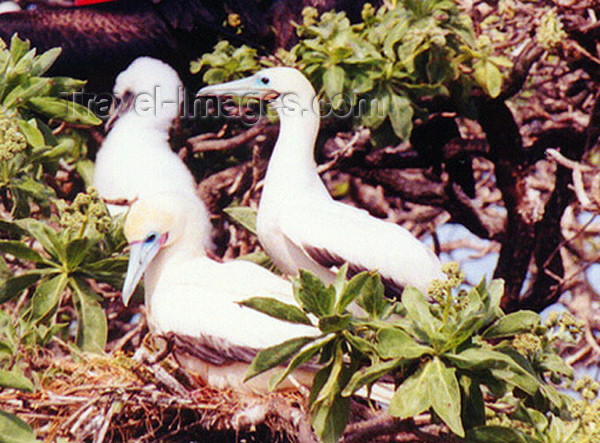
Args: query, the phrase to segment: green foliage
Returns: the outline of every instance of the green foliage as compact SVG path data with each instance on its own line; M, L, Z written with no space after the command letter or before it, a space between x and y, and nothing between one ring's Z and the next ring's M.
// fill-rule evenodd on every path
M31 211L30 202L35 202L44 212L49 213L49 199L55 193L41 182L44 172L54 174L58 167L58 160L67 158L72 162L82 161L85 150L85 140L72 129L66 129L55 135L50 125L57 126L61 121L79 125L96 125L101 122L95 115L85 108L66 99L68 94L79 90L86 82L64 77L49 78L43 76L60 54L60 48L55 48L36 56L36 50L30 48L29 42L20 40L16 34L12 37L9 49L0 39L0 193L2 203L16 218L27 217Z
M220 41L214 48L214 52L205 54L198 60L191 63L191 73L196 74L208 67L203 76L204 82L208 84L216 84L230 80L242 78L260 69L261 66L257 60L257 51L245 45L236 48L227 41Z
M560 382L571 375L571 370L557 355L553 342L566 333L577 335L576 325L553 323L543 325L538 314L526 310L505 315L499 307L503 289L502 280L484 281L472 289L458 289L465 277L455 263L443 267L448 280L432 282L429 299L413 287L404 289L401 302L386 299L380 278L375 272L358 274L347 282L345 265L333 284L327 287L317 277L303 270L293 282L295 299L302 309L266 298L247 300L244 305L285 321L313 325L321 330L321 335L309 338L303 337L266 349L258 354L247 374L247 379L288 362L286 369L271 380L271 386L276 387L289 373L310 360L317 361L323 366L315 377L310 396L310 405L314 428L323 441L335 441L340 437L348 418L348 397L364 388L376 390L392 375L398 384L389 402L388 413L404 419L430 410L455 434L462 437L468 429L476 429L469 436L488 434L484 399L512 397L515 402L515 409L534 411L538 414L567 411L567 401L548 381ZM539 347L524 346L526 333L540 338ZM512 432L504 429L499 435Z
M104 204L92 190L85 194L79 194L71 205L58 202L60 217L59 227L30 218L8 223L21 233L18 240L0 240L0 251L13 256L24 263L30 263L35 266L5 280L0 287L0 302L4 303L19 296L31 287L33 295L20 314L22 320L31 324L30 328L42 327L43 332L53 331L60 327L58 307L68 299L72 303L77 313L78 326L76 343L84 351L100 352L104 349L106 341L106 319L100 303L101 299L92 289L88 283L90 279L117 287L121 284L123 274L126 268L126 259L116 254L124 247L125 241L118 220L112 220L107 214ZM36 339L43 345L45 334Z
M0 443L25 443L36 442L38 441L29 425L13 415L0 410Z
M484 38L476 39L472 24L468 15L459 11L454 2L446 0L404 0L387 4L376 11L371 4L366 4L362 14L363 22L352 25L344 12L327 12L319 16L315 8L308 7L303 12L303 22L297 25L297 32L300 42L288 52L281 51L276 55L283 64L295 65L308 77L335 115L353 115L357 117L356 124L370 127L376 136L398 139L407 139L411 132L415 113L426 113L423 99L437 95L449 96L465 109L469 108L468 99L471 88L478 87L493 97L500 95L503 77L501 69L511 65L506 58L493 55L489 41ZM255 52L245 47L237 49L227 42L220 42L212 54L205 54L200 61L192 64L192 71L197 72L204 67L211 67L204 73L204 81L212 84L248 75L263 67L272 65L272 60L255 61Z

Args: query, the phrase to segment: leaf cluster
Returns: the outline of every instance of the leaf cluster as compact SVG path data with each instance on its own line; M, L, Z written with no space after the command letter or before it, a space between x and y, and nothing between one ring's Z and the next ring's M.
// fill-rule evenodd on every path
M82 159L85 154L85 138L72 129L66 130L61 134L55 134L52 127L63 122L75 125L98 125L101 121L88 109L67 99L69 94L82 88L86 82L65 77L45 77L44 75L60 54L60 48L54 48L40 55L30 45L29 41L21 40L15 33L8 48L0 39L0 190L3 205L17 218L26 217L30 212L30 202L34 201L39 207L49 214L49 199L53 194L52 189L42 183L42 175L46 173L55 174L59 160L69 158L85 164Z
M298 66L325 99L322 103L324 115L353 116L356 124L369 127L377 138L407 139L411 133L414 116L426 114L425 99L437 95L450 96L466 113L471 107L469 99L472 88L479 88L492 97L499 96L503 78L502 69L511 66L507 58L493 55L488 39L476 37L470 17L458 9L455 2L447 0L402 0L395 2L387 2L377 10L370 4L365 4L362 14L363 22L351 24L344 12L326 12L320 16L315 8L309 7L303 11L303 22L296 25L299 42L288 52L281 50L276 54L281 63ZM263 58L257 63L256 52L244 46L236 49L228 42L220 42L213 53L205 54L200 61L192 63L192 73L209 66L204 75L204 81L211 84L231 80L250 74L263 67L273 65L273 60Z
M12 232L15 239L0 240L0 250L21 262L33 266L14 276L7 278L0 286L0 303L15 299L28 290L33 294L19 313L19 317L35 326L43 325L51 331L68 325L72 319L66 318L59 308L69 299L77 315L76 345L84 351L101 352L106 345L107 324L100 297L90 286L88 280L107 283L114 287L120 286L127 263L125 258L119 255L125 244L120 221L109 218L104 203L91 191L86 194L79 194L71 205L60 204L61 222L48 223L31 218L22 219L14 222L3 222L3 228Z
M449 280L433 282L429 299L415 288L407 287L403 292L401 302L386 299L380 278L375 272L358 274L347 282L344 266L333 284L327 287L317 277L303 270L294 282L294 295L300 308L265 298L252 298L242 304L285 321L313 325L322 333L316 337L301 337L264 350L257 356L248 372L248 378L287 363L286 369L271 380L271 386L275 387L295 369L309 362L318 362L321 368L315 376L310 397L313 426L323 441L335 441L341 436L348 418L350 396L358 392L371 391L375 399L382 400L377 393L386 387L392 391L387 412L392 416L406 418L430 411L446 424L453 434L464 437L467 430L477 428L481 432L486 423L485 400L500 399L511 395L520 407L527 407L543 414L549 411L559 412L565 410L567 402L548 381L551 376L556 382L571 376L573 371L556 355L556 350L550 344L537 350L536 359L522 353L513 345L514 337L540 328L541 320L538 314L530 311L521 311L505 315L499 307L503 289L502 280L483 281L474 288L457 290L464 277L454 264L444 267Z

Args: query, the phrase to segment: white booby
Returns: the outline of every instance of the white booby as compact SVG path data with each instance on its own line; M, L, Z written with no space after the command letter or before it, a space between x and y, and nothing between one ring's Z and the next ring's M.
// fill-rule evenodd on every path
M169 142L169 130L173 122L177 118L183 95L183 86L176 72L168 65L158 60L147 57L137 58L124 72L118 75L113 94L122 100L120 108L126 108L116 121L104 141L97 155L94 173L93 184L101 197L109 201L129 200L161 192L177 191L195 195L196 185L194 178L183 162L171 149ZM207 210L202 206L197 212L207 221L202 226L205 244L209 245L209 227ZM109 204L109 209L112 215L123 213L127 207Z
M332 268L348 263L351 275L366 270L377 270L381 275L389 295L398 295L402 287L411 285L425 292L433 278L443 278L440 262L433 252L402 227L370 216L367 212L333 200L317 173L314 150L320 119L317 97L311 83L296 69L284 67L264 69L250 78L202 88L198 95L253 95L268 99L279 114L280 132L269 162L257 216L257 234L261 244L280 270L286 274L296 275L299 269L307 269L329 283L335 276Z
M295 304L291 284L256 264L240 260L218 263L202 253L204 225L206 221L203 216L198 217L198 208L204 205L199 199L183 193L165 193L141 198L132 205L125 222L125 234L130 245L130 256L128 269L122 292L123 302L127 304L140 278L144 275L145 303L149 326L156 334L177 334L179 342L188 345L189 353L175 351L175 355L182 364L195 370L212 386L219 388L241 386L248 365L260 349L278 344L288 339L306 336L314 336L320 332L316 328L284 322L239 305L240 301L256 296L271 297L286 303ZM269 375L264 374L245 386L264 392ZM310 385L313 374L300 372L294 374L300 383Z
M21 11L21 7L16 3L12 1L3 1L1 2L0 3L0 14L2 14L14 12Z

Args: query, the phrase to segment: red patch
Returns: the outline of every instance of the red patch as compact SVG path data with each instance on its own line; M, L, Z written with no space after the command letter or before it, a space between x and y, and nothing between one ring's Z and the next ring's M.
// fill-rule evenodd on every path
M115 0L75 0L74 4L76 7L79 6L84 6L89 5L114 1Z

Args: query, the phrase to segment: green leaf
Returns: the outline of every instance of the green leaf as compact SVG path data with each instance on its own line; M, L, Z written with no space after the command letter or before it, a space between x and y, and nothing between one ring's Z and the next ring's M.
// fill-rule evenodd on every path
M26 104L34 111L49 117L59 119L69 123L88 125L98 125L103 122L90 110L72 101L51 97L31 97Z
M390 103L389 116L391 124L395 134L402 140L407 140L412 130L412 125L413 109L410 101L407 97L395 94L392 94Z
M388 409L388 413L393 416L402 418L402 419L415 416L427 410L431 407L431 400L428 391L428 383L433 367L432 359L421 366L398 387L391 400Z
M335 301L335 291L333 287L326 287L320 279L310 272L301 269L299 272L299 277L292 279L295 300L307 311L314 314L318 317L322 317L332 314Z
M47 316L58 304L67 284L67 276L63 274L60 274L53 277L43 280L38 286L32 298L32 317L35 321L41 319Z
M15 103L25 101L43 92L50 84L50 79L46 78L28 78L23 82L12 90L5 98L2 104L4 108L11 108Z
M35 120L25 121L21 119L17 120L20 132L24 135L30 145L34 148L40 148L46 145L44 137L42 133L35 124Z
M70 284L74 291L77 301L76 306L78 310L79 318L76 343L81 350L88 352L103 353L106 346L108 329L106 317L101 305L98 301L99 295L95 293L83 279L77 278L71 278Z
M477 426L486 425L485 405L483 395L479 382L472 378L466 375L462 375L459 379L459 383L461 390L461 417L463 425L468 429Z
M323 84L325 92L328 97L332 102L335 109L337 109L336 102L338 102L342 93L344 89L344 84L345 74L344 69L337 65L333 65L328 67L325 71L323 78Z
M22 40L19 38L17 33L12 35L10 45L10 51L12 59L16 62L22 58L24 54L26 54L30 49L30 44L29 40Z
M540 440L533 438L514 429L496 425L490 426L481 426L473 428L467 432L467 441L474 443L542 443Z
M485 319L482 323L482 326L488 325L489 323L502 316L504 314L500 308L501 300L504 294L504 279L494 279L487 286L485 286L485 276L476 288L478 291L483 302L486 307L486 315Z
M66 261L67 269L71 272L75 270L82 262L91 249L97 242L96 240L88 238L77 238L70 241L67 245L65 250L66 254Z
M0 285L0 304L10 300L20 295L22 291L34 284L41 278L41 274L36 272L29 272L13 277L9 278Z
M380 276L376 273L372 274L368 273L366 279L362 285L360 297L356 300L358 305L367 312L367 313L376 318L380 318L383 314L387 305L384 293L384 288Z
M275 318L292 323L297 323L301 324L312 325L312 323L308 316L300 309L293 305L287 304L273 298L265 297L252 297L252 298L239 302L240 305L245 306L263 313Z
M457 327L451 333L442 349L445 351L451 349L453 349L463 344L468 339L473 336L484 316L483 314L470 314L472 315L465 316Z
M321 331L325 334L332 333L336 333L346 329L350 325L352 316L349 314L345 314L341 315L337 314L326 316L320 318L318 326Z
M426 385L429 391L430 401L434 411L446 424L452 432L462 437L465 435L461 419L461 400L459 387L455 373L456 369L448 367L437 357L432 360L430 375Z
M23 443L38 442L30 426L16 416L0 410L0 443Z
M0 369L0 387L6 388L10 388L15 389L26 392L33 392L34 386L32 382L19 371L14 369L10 371Z
M340 342L337 342L334 357L330 365L318 372L313 383L309 400L311 406L312 422L314 428L321 441L334 443L337 442L343 433L349 416L350 399L346 397L341 396L342 387L346 385L352 372L343 363L343 353Z
M473 64L473 76L478 84L490 97L495 98L500 94L503 80L501 72L495 64L487 60L480 60Z
M276 388L283 380L297 368L311 360L325 345L335 338L334 334L316 340L302 348L290 361L287 367L282 373L277 375L269 381L269 389L272 390Z
M446 367L440 359L435 357L420 368L400 385L393 397L388 408L388 414L402 418L408 418L423 412L431 406L436 413L448 426L452 432L460 436L465 436L460 416L461 410L461 401L459 388L454 368Z
M0 251L4 254L9 254L21 260L29 261L35 263L43 263L46 261L36 251L31 248L20 241L10 240L0 240Z
M104 282L109 284L115 288L120 288L123 283L124 275L127 269L128 260L127 257L110 257L91 263L83 263L79 268L80 271L93 278L98 281Z
M366 385L369 385L375 382L385 375L389 374L402 365L403 361L402 359L397 359L384 362L374 364L374 365L361 369L353 374L350 380L342 392L342 396L349 396Z
M389 358L409 360L419 358L427 354L432 354L435 352L432 348L418 344L415 340L402 330L392 327L382 327L377 334L377 349L380 356L385 359Z
M370 275L368 272L363 272L354 276L345 286L336 304L336 312L341 313L347 308L347 306L357 299L363 291L365 285L369 279ZM342 269L347 269L347 264L344 265Z
M313 426L319 437L321 442L326 443L337 443L342 435L346 427L348 421L350 409L350 398L341 397L338 393L330 403L322 403L312 412L312 420Z
M48 187L28 176L20 177L17 179L12 180L11 185L10 185L13 190L16 189L33 198L37 202L50 200L49 199L54 196L52 188Z
M408 314L408 316L413 322L418 330L424 332L431 342L437 340L439 335L436 330L439 328L439 320L433 316L429 308L429 304L422 293L415 288L409 286L403 291L402 298L402 303Z
M531 332L541 321L540 315L532 311L523 310L521 311L514 312L500 318L487 329L482 335L483 338L487 339L508 337L524 333Z
M231 206L222 210L235 222L254 234L256 234L256 210L249 207L241 206Z
M62 51L61 47L56 47L48 50L36 58L31 69L30 74L34 76L40 76L47 72L49 68L53 65L56 60L60 55Z
M65 258L65 253L64 248L57 236L57 233L45 223L35 219L28 219L18 220L16 223L19 227L26 230L29 234L32 237L39 242L46 251L53 257L62 262Z
M568 377L573 377L573 370L559 355L553 354L544 354L541 358L539 365L540 369L544 372L548 371L557 374Z
M275 367L283 365L287 361L299 351L307 344L315 340L315 338L309 337L300 337L288 340L280 344L266 348L259 352L252 362L247 371L245 377L245 381L249 380L254 377Z

